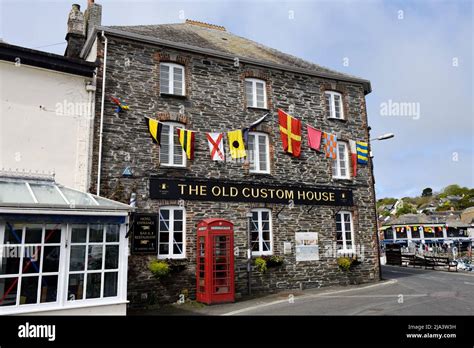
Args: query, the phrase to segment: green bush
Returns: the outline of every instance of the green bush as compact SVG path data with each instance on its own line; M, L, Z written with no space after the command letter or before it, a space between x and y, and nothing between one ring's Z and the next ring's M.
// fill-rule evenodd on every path
M258 271L264 273L266 272L267 268L267 263L265 259L261 257L257 257L255 260L255 265Z
M276 267L281 266L284 262L284 257L282 256L276 255L272 255L270 256L265 256L263 257L266 262L268 267Z
M170 268L167 262L164 261L154 260L152 261L151 261L148 267L152 274L157 278L162 278L168 276L170 272Z

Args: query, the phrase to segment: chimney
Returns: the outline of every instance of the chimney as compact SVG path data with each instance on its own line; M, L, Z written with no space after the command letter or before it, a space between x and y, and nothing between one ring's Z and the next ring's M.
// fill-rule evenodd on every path
M67 45L65 53L65 56L70 57L78 58L85 42L84 16L80 9L80 5L74 3L68 17L67 28L67 33L66 37Z
M85 28L86 38L90 37L94 28L101 25L102 10L102 6L94 3L94 0L88 0L88 6L84 14L85 20Z

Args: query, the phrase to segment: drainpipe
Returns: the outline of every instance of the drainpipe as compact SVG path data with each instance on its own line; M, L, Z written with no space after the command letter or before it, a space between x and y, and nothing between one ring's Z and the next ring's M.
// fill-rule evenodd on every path
M104 40L104 57L103 70L102 85L101 108L100 120L99 143L98 163L97 184L97 188L96 195L100 196L101 172L102 149L103 131L104 106L105 102L105 86L106 78L107 56L107 48L108 42L107 38L104 34L104 31L102 31L101 36Z

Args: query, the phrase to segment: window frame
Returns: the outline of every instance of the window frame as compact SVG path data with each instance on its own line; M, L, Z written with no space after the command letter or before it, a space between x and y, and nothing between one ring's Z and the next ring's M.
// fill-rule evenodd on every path
M266 109L268 108L267 93L267 83L265 80L256 78L245 78L244 81L244 90L246 98L246 108ZM257 95L257 83L262 83L263 85L263 97L264 105L262 106L258 106ZM247 97L247 82L251 82L252 84L252 99L251 104Z
M159 150L159 159L160 167L164 167L185 168L187 165L187 159L186 154L184 150L179 142L178 136L176 130L178 128L185 129L183 124L176 122L168 121L164 121L162 126L169 126L170 130L168 138L168 162L164 163L162 159L162 150L163 148L160 143ZM177 146L181 149L182 163L178 164L174 163L175 150L175 146ZM164 129L162 129L162 134L163 136ZM175 145L175 139L177 143ZM170 163L170 159L173 161ZM163 137L160 138L163 139Z
M257 227L258 232L259 244L258 251L253 251L253 243L251 247L252 256L273 255L273 234L272 217L272 213L271 209L265 208L255 208L250 210L250 214L251 213L257 212L258 216ZM262 224L263 226L262 217L262 212L269 212L269 235L270 241L269 250L263 252L263 231ZM253 216L251 219L251 223L253 223ZM250 228L250 234L252 231ZM251 236L250 239L251 241Z
M160 82L159 80L160 86L160 95L165 94L165 95L186 96L186 81L185 77L186 71L185 66L180 64L169 62L160 62ZM182 94L180 94L174 93L174 81L175 69L181 69L182 71L182 76L181 80L182 86ZM169 79L167 89L168 87L168 92L162 92L162 88L161 69L162 66L167 66L169 70L169 76L168 74Z
M343 248L341 249L337 248L337 253L355 253L355 238L353 218L353 212L349 211L339 211L336 215L336 220L335 218L336 226L336 247L338 246L337 241L338 243L337 236L338 231L337 226L337 216L341 216L341 224L342 244ZM347 244L346 233L349 231L346 231L345 227L345 223L344 216L345 214L349 215L350 221L351 245L351 249L347 248Z
M57 297L55 302L40 302L29 304L20 304L19 297L21 294L21 282L22 274L4 274L0 275L0 279L5 278L13 278L18 277L16 301L15 305L0 307L2 314L13 314L32 313L48 311L62 311L72 309L78 309L96 306L112 305L123 304L127 303L127 282L128 258L126 253L128 249L128 241L125 237L126 231L126 223L113 223L119 226L119 241L117 242L119 247L118 255L117 282L117 295L115 296L68 301L69 270L71 238L71 227L72 223L61 222L56 224L61 225L61 238L59 243L44 244L44 236L41 244L46 246L60 244L60 255L58 272L41 272L49 275L53 273L58 274L57 291ZM47 222L29 222L23 223L23 233L20 258L20 269L22 266L25 243L22 242L25 240L24 226L30 224L39 224L43 225L43 233L45 233L45 225L54 224ZM0 247L2 248L7 244L4 244L5 222L0 222ZM103 266L105 261L105 247L103 250ZM36 243L28 243L28 245L39 245ZM30 276L38 275L41 273L35 273ZM103 281L100 287L103 288ZM128 222L128 217L124 219Z
M349 165L350 158L349 157L349 147L347 142L343 141L337 141L336 152L336 158L332 163L332 173L333 178L338 179L349 179L351 178ZM345 163L344 169L345 169L346 174L345 176L341 175L341 158L340 154L339 145L344 145ZM334 172L334 168L335 170L337 172Z
M254 168L250 164L249 172L259 174L270 174L270 149L269 134L262 132L257 132L251 131L253 132L249 132L248 137L253 137L253 149L252 147ZM267 165L267 169L263 170L260 167L260 153L259 149L260 143L260 135L265 137L265 158Z
M327 104L327 100L326 96L330 95L329 96L330 102L329 109L330 113L327 116L328 119L345 120L343 97L342 93L335 91L325 91L324 94L325 99L325 103ZM340 117L336 117L336 100L335 95L339 96L340 103L339 107L340 111L339 110Z
M184 207L176 206L160 206L158 213L158 246L157 259L186 259L186 211ZM169 233L168 240L168 255L160 254L160 238L161 232L160 228L161 216L161 209L165 210L169 210L169 220L168 233ZM174 254L173 242L174 238L174 213L177 209L182 211L182 235L183 233L182 242L182 254ZM173 215L173 220L170 219ZM173 238L170 237L173 235ZM173 223L170 222L173 221Z

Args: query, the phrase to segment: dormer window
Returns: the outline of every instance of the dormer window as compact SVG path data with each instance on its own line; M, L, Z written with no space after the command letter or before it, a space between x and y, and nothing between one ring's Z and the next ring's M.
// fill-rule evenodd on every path
M247 107L267 109L266 81L262 80L253 78L246 78L245 81L246 99L247 103Z
M185 96L185 71L184 66L178 64L170 63L160 63L160 94L168 94L181 96Z
M332 91L326 91L325 93L326 105L326 113L328 118L339 119L344 119L344 113L342 100L342 96L340 93Z

